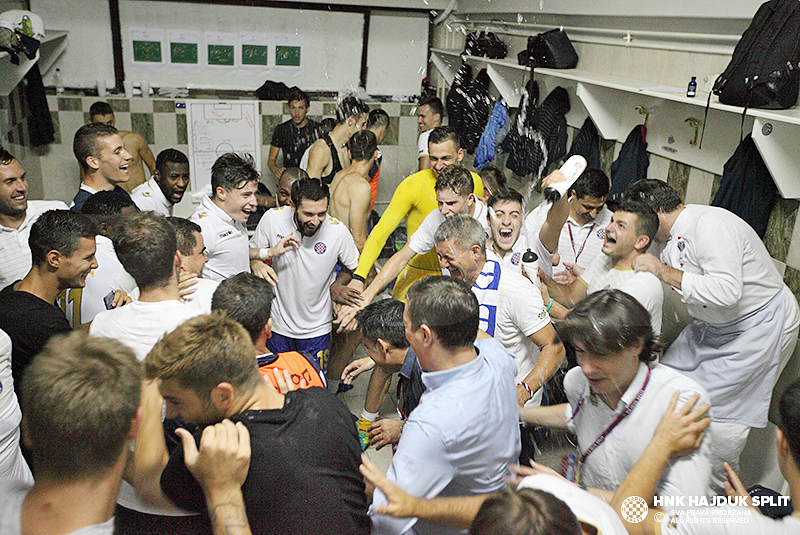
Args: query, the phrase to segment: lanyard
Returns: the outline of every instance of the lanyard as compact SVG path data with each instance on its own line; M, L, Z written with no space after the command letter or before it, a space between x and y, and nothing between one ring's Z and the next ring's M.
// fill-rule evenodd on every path
M599 445L603 443L606 438L611 432L626 416L630 414L642 396L649 382L650 374L650 369L648 369L644 383L636 397L623 413L618 416L614 422L606 428L588 449L580 455L579 463L583 464L588 457ZM573 419L580 410L584 402L584 398L582 395L573 415Z
M571 228L571 225L567 225L568 230L572 248L573 252L575 256L575 263L577 263L578 259L582 252L586 244L588 239L591 235L595 224L593 223L579 250L576 253L575 249L575 245Z

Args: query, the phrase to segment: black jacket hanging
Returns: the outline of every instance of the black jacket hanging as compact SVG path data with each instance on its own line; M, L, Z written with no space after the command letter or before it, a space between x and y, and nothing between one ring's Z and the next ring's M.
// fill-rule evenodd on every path
M625 189L628 185L646 177L649 164L649 157L647 151L647 144L645 140L646 130L645 125L636 125L629 134L622 146L617 160L612 163L611 170L611 188L607 197L606 202L610 210L615 210L619 203Z
M469 108L469 89L472 84L472 67L466 63L462 63L455 77L447 96L445 104L450 126L461 136L467 116Z
M725 163L719 188L710 205L725 208L742 218L763 238L766 231L771 212L778 196L778 191L773 179L762 158L750 134L749 133L739 145L729 160Z
M580 130L575 136L568 154L567 158L577 154L582 156L586 159L588 168L600 169L601 165L600 156L600 138L596 126L588 115Z
M24 78L24 96L28 112L27 118L30 146L36 147L53 143L55 139L54 132L54 127L48 105L43 83L38 64L34 64Z

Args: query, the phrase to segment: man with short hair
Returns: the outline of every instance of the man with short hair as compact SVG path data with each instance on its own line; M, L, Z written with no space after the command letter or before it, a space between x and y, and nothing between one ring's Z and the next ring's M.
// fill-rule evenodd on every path
M123 526L113 518L114 503L129 457L130 448L141 422L140 408L142 369L129 348L114 340L87 337L86 332L78 331L66 337L57 337L34 360L20 390L26 410L26 438L30 444L37 471L37 482L11 479L0 480L0 531L5 535L19 535L23 533L64 533L106 535L125 532ZM249 459L246 428L226 421L211 428L204 434L199 455L189 433L181 430L187 465L203 487L210 510L218 513L212 526L214 534L249 534L241 493Z
M347 96L336 106L336 116L337 124L332 131L315 141L311 147L308 166L306 170L311 178L320 178L324 184L330 184L336 174L350 164L346 146L352 135L361 130L366 126L369 109L361 100L354 96Z
M368 233L367 226L370 210L371 187L368 178L368 174L377 156L377 140L374 134L369 130L358 132L351 137L348 143L348 151L351 162L349 166L336 174L330 186L331 196L329 211L330 215L338 219L348 227L354 239L360 254L366 241Z
M435 186L438 175L445 167L461 162L465 156L457 133L450 127L440 127L433 130L429 139L429 149L435 161L431 168L413 174L405 178L396 188L391 201L379 221L371 231L359 259L359 264L348 286L362 292L366 285L366 278L379 256L388 238L402 220L405 220L408 236L413 235L427 216L438 207ZM392 296L402 301L409 286L415 281L427 276L442 273L433 250L426 254L414 257L396 281ZM483 195L483 183L477 173L472 173L474 184L473 194L478 197Z
M143 162L147 167L151 175L155 173L158 166L151 150L143 136L137 133L119 130L119 134L125 146L126 151L131 155L130 168L130 180L121 187L131 194L134 189L146 181ZM115 126L115 117L113 109L108 103L101 101L92 104L89 113L91 123L101 123Z
M146 182L133 189L131 197L141 211L151 211L166 217L172 216L174 205L181 201L190 183L190 176L189 161L185 154L175 149L170 148L162 151L157 156L153 176Z
M272 134L268 159L268 166L275 178L279 180L285 169L299 166L301 158L306 149L312 145L319 137L319 124L307 118L307 114L310 106L310 99L307 93L296 87L292 87L287 93L287 103L290 116L290 120L277 125ZM277 165L277 159L281 151L283 155L282 167Z
M213 293L217 289L218 281L203 277L202 272L208 258L203 238L201 227L192 221L177 217L168 217L167 219L175 231L177 242L177 255L180 262L180 272L183 277L192 277L191 293L182 293L184 302L198 308L203 313L210 313Z
M487 201L487 216L492 235L487 243L487 258L499 262L503 267L522 274L522 256L525 252L528 245L523 233L523 209L524 201L522 195L514 189L502 187L492 193Z
M84 332L75 332L69 336L56 338L49 342L29 366L22 384L18 386L25 412L25 435L31 450L36 470L36 482L0 480L0 529L4 535L17 535L23 533L88 533L110 535L114 532L114 502L127 461L130 441L136 436L143 370L129 349L114 340L88 338Z
M120 186L129 182L132 156L124 147L123 141L116 128L111 125L100 123L91 123L81 127L75 134L73 142L73 150L81 169L82 182L70 208L72 211L80 212L84 202L93 194L102 191L119 189L123 191L125 196L131 196Z
M87 275L98 266L95 258L97 229L93 222L85 216L66 210L53 210L43 213L31 227L29 241L33 266L23 279L7 286L0 294L0 328L8 334L12 341L12 368L14 383L20 386L25 369L33 358L53 335L69 332L71 327L63 312L55 303L59 294L69 288L83 288Z
M257 258L259 251L248 248L248 236L245 224L250 214L257 207L256 193L259 176L251 156L246 154L226 153L219 157L212 166L211 179L212 195L204 197L190 219L201 227L208 259L203 269L203 276L219 281L238 273L249 271L250 259ZM263 262L258 265L258 269L265 269Z
M137 445L145 455L137 459L135 468L142 492L158 503L171 503L198 512L206 510L200 487L184 466L184 455L181 448L167 454L160 422L163 399L166 403L166 414L202 428L226 418L243 423L249 431L252 450L249 474L242 488L247 515L253 533L332 533L367 534L370 529L363 483L358 471L360 449L352 418L345 406L322 388L302 389L281 394L259 374L251 340L244 328L226 315L216 313L191 319L162 338L148 355L145 364L145 375L154 382L145 391L141 427Z
M702 387L689 378L657 362L660 350L658 339L652 329L648 312L635 298L619 290L602 290L591 295L576 306L565 319L557 324L559 334L570 358L579 364L567 373L563 381L568 403L546 407L525 408L520 411L522 419L531 424L568 429L577 435L579 450L578 469L580 485L607 491L609 499L647 447L659 422L669 407L672 396L679 391L679 407L696 394L701 403L708 403L708 395ZM703 496L707 494L711 470L708 440L700 449L673 462L660 480L657 493L661 496Z
M367 129L375 135L378 145L382 144L390 123L390 119L388 113L380 108L376 108L370 111L366 125ZM376 198L382 160L382 154L378 148L378 155L372 167L369 171L369 181L372 189L370 210L373 210Z
M388 260L373 281L362 293L362 300L359 306L349 305L338 319L343 326L348 326L351 322L358 310L369 304L391 281L400 275L412 259L426 254L435 248L434 234L443 221L458 214L465 214L479 222L484 227L484 240L489 233L486 205L474 196L474 183L472 173L462 166L453 164L445 167L438 174L435 185L436 196L439 208L429 213L403 247Z
M570 201L570 209L566 224L561 227L557 247L553 252L558 252L560 259L559 264L553 268L558 282L569 283L584 269L599 255L604 242L605 229L611 220L611 212L605 205L605 199L610 187L609 181L603 170L588 168L574 184L566 196ZM525 218L525 227L530 246L544 225L551 204L544 201Z
M20 163L11 153L0 147L0 252L0 289L25 276L31 268L31 257L28 239L32 225L45 211L68 208L62 201L29 201L26 173Z
M144 212L112 223L109 233L119 260L138 285L140 292L138 300L126 306L102 312L96 316L89 329L90 336L116 339L132 349L137 358L142 361L160 338L188 319L201 314L200 309L181 302L178 286L179 260L177 253L177 243L175 231L165 217L149 212ZM118 523L131 531L150 524L155 531L176 532L198 526L198 518L186 518L187 513L173 507L165 508L153 507L142 499L128 482L123 482L118 499Z
M294 388L301 387L303 380L306 388L315 387L325 387L326 383L324 378L305 355L296 351L279 353L272 353L266 346L266 342L272 335L272 320L270 316L272 303L275 293L271 285L265 280L248 273L241 273L221 282L214 293L211 305L211 310L224 312L246 329L252 340L261 375L270 380L275 388L280 389L274 372L281 373L286 370L290 375Z
M736 471L739 457L751 427L765 427L774 386L797 341L800 313L797 300L784 282L761 239L745 221L723 208L684 204L675 190L658 179L639 180L626 189L625 197L638 199L648 204L658 213L659 225L656 239L665 244L660 258L645 253L633 261L633 269L651 273L680 292L692 320L680 334L661 361L697 381L708 390L712 401L712 428L719 439L712 443L714 491L722 493L725 476L721 469L722 461L727 461Z
M520 274L502 267L499 262L487 259L483 229L476 220L465 215L459 215L446 220L436 231L434 238L442 269L447 269L451 275L464 281L472 287L480 306L480 328L501 343L506 350L516 357L516 381L519 405L538 405L541 401L541 387L556 371L564 359L564 348L552 324L538 288Z
M634 271L632 265L636 258L646 253L653 242L658 228L658 215L646 204L636 199L624 199L613 214L611 221L605 229L602 251L579 277L568 285L558 284L548 276L541 274L540 278L546 287L547 295L554 300L550 312L553 317L563 320L571 307L589 295L600 290L610 288L622 290L637 299L649 312L654 332L660 334L662 323L663 289L660 281L651 273ZM570 211L567 205L577 201L563 198L552 205L548 221L552 223L541 230L540 240L553 246L558 238L555 234L567 218ZM544 232L550 232L550 237L543 237Z
M519 452L518 410L513 382L514 366L510 355L494 339L475 340L479 322L478 302L468 285L451 277L429 277L414 284L408 291L404 319L406 334L423 370L422 380L427 390L420 403L408 417L387 475L388 479L415 496L426 497L482 494L503 488L508 464L516 459ZM377 514L375 508L386 502L385 496L377 490L370 511L374 534L429 533L460 533L456 530L441 530L415 518L400 520Z
M99 313L88 330L92 336L115 338L132 348L138 359L143 360L158 339L184 321L201 313L198 307L191 307L181 301L178 288L179 260L176 233L165 217L150 213L139 213L123 220L116 220L110 225L109 234L117 256L125 269L135 280L141 292L138 300L124 307Z
M89 324L98 313L123 305L138 295L136 282L127 272L117 258L112 241L109 237L109 222L116 217L129 217L136 213L133 202L116 190L99 192L91 196L83 206L82 213L88 217L97 225L98 233L95 239L97 248L96 255L98 267L91 271L83 288L72 288L64 290L59 296L58 300L61 307L73 328Z
M276 196L276 207L288 206L290 204L291 196L291 188L293 183L300 179L309 178L307 172L298 167L288 167L283 170L277 183Z
M430 134L433 129L441 126L444 115L444 107L441 101L438 97L428 97L421 100L417 108L417 121L420 133L418 140L418 170L421 171L432 167L428 152L429 138Z
M320 371L326 372L331 337L332 301L329 289L332 283L345 284L349 278L349 270L356 268L358 253L352 236L344 224L327 214L330 194L327 186L318 179L310 178L296 181L292 186L291 206L271 209L263 216L251 240L251 245L267 253L279 281L277 295L272 311L273 333L265 345L275 353L298 351L309 356ZM337 276L337 262L345 267Z
M390 444L396 444L399 440L404 423L413 409L418 405L425 388L421 380L422 370L415 354L406 337L403 322L404 303L390 298L371 303L355 316L368 356L353 362L345 368L342 378L347 384L364 371L372 370L364 406L358 424L363 448L371 445L379 449ZM376 422L385 391L382 387L393 373L398 373L397 396L397 408L400 420L386 418ZM380 389L373 385L381 385Z

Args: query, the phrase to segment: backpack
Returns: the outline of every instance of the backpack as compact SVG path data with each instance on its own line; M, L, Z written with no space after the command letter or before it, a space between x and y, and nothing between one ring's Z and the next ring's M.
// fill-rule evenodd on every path
M795 105L800 87L800 2L796 0L771 0L761 5L749 26L734 49L731 61L724 72L716 79L712 92L719 96L719 101L724 104L763 109L786 109Z
M725 163L719 188L710 205L725 208L746 221L762 238L765 234L770 215L778 196L778 190L750 134L748 134L736 149L730 159Z

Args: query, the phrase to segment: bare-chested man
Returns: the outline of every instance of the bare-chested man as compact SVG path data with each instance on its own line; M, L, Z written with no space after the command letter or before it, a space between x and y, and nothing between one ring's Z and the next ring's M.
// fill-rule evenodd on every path
M336 174L331 184L331 197L329 209L330 214L345 224L351 232L360 254L368 235L367 226L370 210L372 188L369 181L369 172L377 156L377 139L374 133L368 130L355 133L350 139L348 145L351 162L349 166Z
M365 128L368 116L369 109L359 98L352 96L347 96L337 105L336 112L337 124L331 132L314 142L310 149L308 166L306 170L311 178L319 178L326 184L331 184L334 177L338 172L349 166L350 161L346 145L352 135Z
M156 167L155 158L144 137L137 133L119 130L119 134L123 141L125 149L133 158L129 167L130 180L120 185L130 194L135 188L146 181L143 164L147 166L150 175L154 174ZM89 113L91 122L109 124L115 127L115 118L114 111L108 103L103 101L98 101L91 105Z

